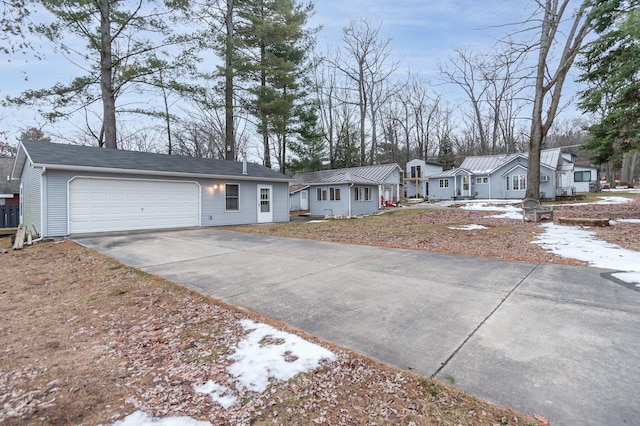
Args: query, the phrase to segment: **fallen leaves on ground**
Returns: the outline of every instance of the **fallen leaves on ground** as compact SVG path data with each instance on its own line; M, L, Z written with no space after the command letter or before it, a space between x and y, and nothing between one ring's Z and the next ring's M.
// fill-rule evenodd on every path
M229 230L264 234L276 236L406 249L410 249L520 261L574 265L586 265L586 262L561 257L547 251L539 245L531 243L539 233L545 232L537 223L515 219L493 218L498 212L463 210L455 208L443 209L426 208L405 208L393 209L383 214L360 218L328 220L321 222L301 222L224 228ZM621 204L591 204L577 203L555 207L554 221L562 216L579 217L585 215L594 218L623 219L640 217L640 198L634 198L632 202ZM628 249L640 250L640 241L635 237L640 229L640 224L619 223L613 226L596 229L598 238ZM470 224L483 225L486 229L463 230L451 228Z

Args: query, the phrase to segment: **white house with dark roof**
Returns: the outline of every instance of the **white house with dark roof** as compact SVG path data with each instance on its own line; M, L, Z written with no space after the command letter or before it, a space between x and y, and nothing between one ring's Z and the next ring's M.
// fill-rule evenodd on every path
M523 153L467 157L458 168L429 176L429 199L434 200L450 199L458 197L488 199L524 199L527 183L528 153ZM560 148L541 150L540 181L540 198L553 198L564 195L571 195L576 192L574 184L574 163L562 153Z
M308 193L308 202L310 214L314 216L358 216L378 212L385 203L397 203L401 195L401 167L394 163L392 164L376 165L302 173L295 176L295 184L305 186Z
M245 224L289 221L289 177L257 164L250 163L159 154L40 142L23 141L19 147L11 177L21 182L21 223L47 237L89 233Z

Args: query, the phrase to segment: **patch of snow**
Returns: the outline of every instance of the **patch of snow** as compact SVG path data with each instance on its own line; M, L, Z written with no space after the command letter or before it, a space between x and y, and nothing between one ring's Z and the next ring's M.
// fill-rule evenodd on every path
M114 423L113 426L211 426L211 423L207 421L199 421L187 416L178 417L156 418L152 417L141 411L136 411L127 416L122 420Z
M616 188L612 189L604 189L601 191L606 192L619 192L636 193L640 193L640 188Z
M454 226L450 226L447 228L451 229L456 230L464 230L466 231L480 229L488 229L488 227L481 225L474 224L470 224L468 225Z
M328 222L328 220L311 220L306 223L321 223Z
M245 319L239 322L247 330L253 330L245 339L238 344L235 353L229 357L235 361L228 369L229 373L235 376L239 383L247 389L256 392L264 392L269 382L269 378L285 381L300 373L311 370L317 367L322 359L334 360L336 356L332 352L318 345L309 342L296 335L279 330L265 324L261 324ZM262 342L266 337L281 344L263 344Z
M516 209L518 210L508 211L504 213L495 215L490 215L484 217L490 218L509 219L522 219L522 210L520 209Z
M599 205L622 204L628 203L633 201L633 199L625 197L613 196L607 196L603 197L599 197L601 200L581 203L579 203L555 204L558 206L574 206Z
M194 385L193 387L195 392L198 393L209 394L212 400L217 403L224 408L229 408L234 405L237 401L237 397L230 388L219 384L210 380L205 383L201 385Z
M620 223L640 223L640 219L615 219L617 220L612 220L611 219L610 224L614 225Z
M544 227L545 233L538 236L534 243L539 244L544 248L563 257L572 258L588 262L591 266L609 269L615 269L623 272L617 273L613 276L619 279L632 284L640 285L640 252L623 248L617 245L600 240L595 237L595 232L584 230L579 227L556 225L552 223L547 223L540 226Z

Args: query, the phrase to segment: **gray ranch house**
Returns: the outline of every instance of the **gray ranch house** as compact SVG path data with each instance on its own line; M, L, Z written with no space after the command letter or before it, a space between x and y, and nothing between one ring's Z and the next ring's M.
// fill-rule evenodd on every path
M434 162L430 162L420 159L414 159L406 163L406 168L403 180L404 190L404 196L409 198L428 197L428 177L434 174L443 172L443 168L441 164Z
M358 216L378 212L387 202L396 203L400 199L401 173L402 169L396 163L390 164L368 166L303 173L295 176L295 184L304 186L308 192L308 203L311 216Z
M11 177L20 181L20 222L45 237L64 236L72 234L245 224L289 221L289 184L291 178L260 165L250 163L179 156L30 141L23 141L19 147Z
M429 176L429 200L441 200L459 198L502 199L524 199L527 183L528 153L523 153L467 157L458 168ZM557 196L571 195L577 191L574 185L574 164L570 154L562 154L560 148L543 150L541 154L540 177L540 197L553 199Z

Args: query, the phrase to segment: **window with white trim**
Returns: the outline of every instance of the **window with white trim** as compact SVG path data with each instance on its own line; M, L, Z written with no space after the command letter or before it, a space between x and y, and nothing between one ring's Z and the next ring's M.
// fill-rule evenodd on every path
M225 184L225 211L239 211L239 184Z
M590 182L591 178L591 172L589 171L578 171L574 173L574 182Z
M512 189L515 190L519 190L521 191L526 190L526 175L519 175L517 176L513 176L512 179L512 185L513 183Z
M317 187L317 201L340 201L340 187Z
M372 197L372 192L370 187L356 187L355 190L355 201L371 201Z
M476 184L488 184L489 180L489 178L487 177L476 177Z
M440 179L439 182L439 187L442 188L448 188L449 186L449 180L447 179Z

